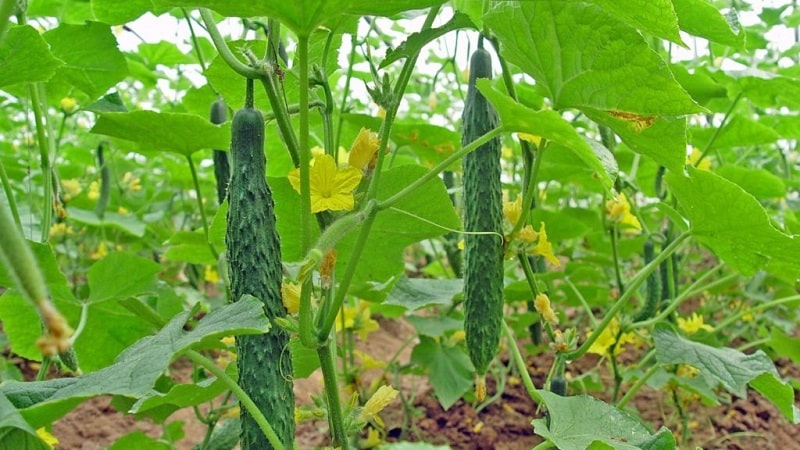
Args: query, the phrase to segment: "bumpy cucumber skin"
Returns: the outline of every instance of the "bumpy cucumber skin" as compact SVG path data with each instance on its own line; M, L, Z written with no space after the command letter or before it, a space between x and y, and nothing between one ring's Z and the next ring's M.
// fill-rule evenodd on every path
M659 308L662 292L660 270L653 270L646 280L646 296L645 301L640 311L634 318L635 322L649 319L654 317ZM653 238L648 238L645 242L643 250L645 264L648 264L655 259L655 252Z
M478 374L483 376L498 350L503 313L503 250L502 225L501 144L499 138L491 140L463 158L463 215L465 232L498 233L496 234L465 234L464 292L466 341L470 358ZM490 53L483 49L478 49L472 55L470 65L470 78L463 116L462 145L466 145L496 127L498 118L495 110L475 86L476 78L492 78Z
M218 201L221 205L226 198L230 176L230 168L228 152L215 149L213 153L214 171L215 175ZM223 124L227 119L227 108L224 101L221 97L212 104L210 112L210 121L214 124Z
M263 301L265 313L272 323L271 331L262 335L238 336L236 340L238 356L239 383L267 418L285 447L291 449L295 433L294 410L295 400L292 387L292 363L288 347L289 335L274 323L274 318L286 316L280 290L282 277L280 243L277 232L273 198L265 179L266 162L264 152L264 121L260 111L244 107L235 114L232 124L232 175L229 186L229 204L226 241L232 294L234 302L247 293ZM249 413L242 407L241 449L246 450L260 450L273 448Z

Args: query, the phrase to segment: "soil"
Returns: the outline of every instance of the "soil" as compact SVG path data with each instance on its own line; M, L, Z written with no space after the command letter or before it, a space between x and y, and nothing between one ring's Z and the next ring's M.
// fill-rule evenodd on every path
M399 439L449 445L454 449L530 450L542 440L534 434L530 421L542 415L516 377L508 377L502 396L478 412L472 403L461 400L447 410L442 409L424 378L408 375L401 384L401 390L412 399L414 408L418 413L411 421L411 426L402 426L409 419L404 413L401 402L397 400L382 413L389 441ZM771 403L755 392L748 392L747 398L733 399L730 404L708 407L696 402L683 405L687 420L680 421L670 393L644 387L632 402L644 422L656 429L665 425L680 439L684 422L689 429L679 448L785 450L800 449L800 426L789 424ZM155 438L161 436L164 427L146 420L138 421L115 410L110 404L110 398L101 397L88 400L54 424L52 432L60 441L58 450L99 450L107 448L119 437L137 430ZM371 334L366 342L357 343L360 349L374 356L393 355L414 331L408 323L394 321L381 321L381 329ZM205 429L190 408L171 415L167 422L182 421L184 436L176 445L181 450L187 450L203 440ZM301 423L297 430L299 449L319 448L327 443L327 423L323 421ZM295 381L297 403L310 404L311 396L321 392L321 376L315 374L307 379ZM552 361L551 352L528 357L527 363L535 385L541 386ZM598 360L586 357L569 366L568 370L575 376L595 368ZM800 379L800 367L780 359L777 363L781 376ZM400 351L399 362L408 362L412 345ZM179 360L174 372L184 374L189 370ZM495 391L494 380L488 379L489 396ZM376 374L367 373L364 382L369 382ZM795 404L800 406L800 400L796 392ZM600 377L609 377L604 368ZM595 394L606 401L602 394Z

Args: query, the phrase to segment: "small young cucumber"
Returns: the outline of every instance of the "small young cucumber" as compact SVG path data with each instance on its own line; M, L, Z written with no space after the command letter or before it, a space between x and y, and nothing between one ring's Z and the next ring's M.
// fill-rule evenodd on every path
M214 171L215 175L218 200L219 204L222 204L226 197L230 175L230 168L228 152L220 150L214 149L213 153ZM210 121L214 124L223 124L227 119L227 107L221 96L211 105L210 116Z

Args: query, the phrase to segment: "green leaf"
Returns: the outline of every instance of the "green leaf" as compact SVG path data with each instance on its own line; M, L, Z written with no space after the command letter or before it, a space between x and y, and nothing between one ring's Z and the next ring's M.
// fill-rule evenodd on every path
M151 260L130 253L120 252L113 252L92 265L87 274L90 293L88 303L98 303L111 300L120 300L148 292L153 289L158 274L162 269L161 265Z
M171 450L172 447L168 444L160 441L147 435L142 431L137 430L123 436L116 440L107 450Z
M681 85L691 96L695 101L702 105L706 105L710 101L714 99L721 99L727 97L727 89L715 80L707 68L703 67L695 67L690 74L687 66L680 64L671 64L670 69L677 80Z
M0 393L0 440L4 448L12 449L37 450L48 450L52 448L43 442L38 436L36 432L17 410L15 406L10 402L6 396Z
M409 315L406 318L414 327L419 335L422 335L437 339L443 337L447 331L459 330L463 330L464 326L464 321L444 316L435 316L427 317L415 315Z
M463 291L463 280L459 279L436 279L408 278L403 276L396 283L389 295L383 303L385 305L393 305L400 306L409 311L413 311L434 305L451 305L453 302L453 297Z
M101 220L94 211L85 210L73 207L69 207L69 219L82 224L100 227L116 228L138 238L143 237L146 229L145 224L133 215L123 215L110 211L105 212Z
M104 96L95 102L81 109L91 111L99 114L113 112L129 112L118 92L113 92Z
M181 261L193 264L216 264L216 260L210 250L204 234L202 230L194 231L177 231L167 242L168 248L164 256L168 259L174 261Z
M669 365L678 364L688 364L698 369L706 376L710 376L735 395L742 398L746 397L746 390L747 384L757 377L765 373L777 376L777 372L772 362L766 354L760 350L748 355L731 348L715 348L699 342L691 341L679 336L668 325L658 324L654 330L653 335L656 348L656 357L659 364Z
M430 381L435 394L443 408L447 411L472 385L472 376L474 369L465 351L460 347L456 346L452 347L442 346L440 342L425 336L420 336L420 343L414 347L411 356L411 361L428 369Z
M750 385L763 396L772 402L785 417L794 424L800 423L800 409L794 403L795 396L794 390L790 384L779 379L775 373L764 373L750 381Z
M545 138L554 143L560 144L569 149L598 175L604 188L610 189L616 176L616 164L608 151L594 146L580 135L571 124L553 110L547 110L535 111L514 101L508 96L492 88L490 80L480 79L477 82L478 89L492 104L498 112L503 128L512 131L528 133Z
M740 48L744 45L745 34L738 27L738 18L734 25L725 17L707 0L672 0L673 5L679 21L680 28L687 33L729 46Z
M27 17L53 17L57 19L59 23L63 23L82 24L91 18L91 10L89 1L85 0L36 0L27 2Z
M294 377L297 379L307 378L320 367L320 361L316 349L309 348L302 344L298 336L290 339L289 346L292 359Z
M31 424L36 427L51 423L67 412L81 400L100 395L116 395L133 398L139 398L149 395L157 379L168 367L175 356L206 339L214 339L228 335L266 333L270 324L264 315L262 303L253 297L249 296L211 312L197 323L191 331L182 329L192 313L188 311L178 314L161 330L155 335L142 338L119 355L114 364L101 370L76 377L35 382L6 382L0 386L0 393L5 394L14 405L23 412Z
M794 338L789 336L777 327L774 327L771 332L770 339L766 344L770 347L780 356L786 357L790 359L796 364L800 364L800 338Z
M59 69L54 80L59 79L64 80L87 94L91 98L96 98L102 95L111 87L128 75L127 63L124 56L117 47L117 43L109 25L96 22L88 22L84 25L77 25L61 24L56 28L47 32L43 36L50 45L52 54L67 63Z
M129 0L122 2L114 0L91 0L92 10L97 20L112 25L119 25L131 22L148 12L154 12L157 16L161 11L154 10L151 0Z
M42 37L33 27L27 25L11 27L0 43L0 88L9 85L25 82L40 82L49 80L63 63L53 56L46 41ZM36 61L36 64L31 64L31 61Z
M390 443L384 444L378 447L377 446L377 450L451 450L452 448L446 445L444 446L437 446L429 444L424 443L412 442L396 442L394 443Z
M157 43L140 43L134 55L149 67L154 68L158 65L173 66L192 63L192 59L179 49L175 43L167 41L161 41Z
M757 200L737 185L715 174L688 167L689 177L669 172L666 177L671 190L682 206L682 210L691 225L691 233L701 243L707 246L732 267L746 275L751 275L762 269L792 284L800 275L800 262L796 259L800 251L800 241L779 231L773 226L767 213Z
M3 325L3 332L7 335L13 352L25 358L37 361L41 361L41 354L36 344L37 339L42 335L41 319L34 305L23 297L16 289L9 289L0 296L0 321ZM78 302L73 295L65 276L60 270L52 249L49 245L28 241L37 263L43 274L47 288L58 309L66 315L61 305L66 304L76 305ZM4 265L0 264L0 286L15 286ZM71 317L67 315L68 319L73 326L77 323L77 316Z
M679 33L678 19L671 0L591 0L591 2L601 7L615 17L623 21L629 25L645 33L671 41L685 47Z
M603 111L585 108L584 113L595 122L610 127L628 147L637 153L651 157L655 162L668 168L673 171L681 171L685 163L686 155L686 118L663 117L655 118L652 125L641 128L637 123L614 116Z
M202 7L211 9L225 16L238 17L268 16L278 20L297 34L307 35L320 25L330 22L343 14L354 15L370 15L389 16L414 9L421 9L442 4L446 0L385 0L378 2L371 0L299 0L291 2L278 0L152 0L153 4L158 7Z
M769 144L776 142L779 138L778 133L770 127L750 119L745 118L737 115L733 117L729 123L720 131L716 138L712 143L711 148L716 149L753 146ZM694 146L700 148L705 148L712 137L718 130L710 128L696 129L691 129L691 141Z
M786 193L786 188L783 179L764 169L752 169L736 165L726 165L715 170L715 173L735 183L755 197L761 199L771 199L783 197Z
M503 56L533 77L551 99L555 108L588 108L646 115L685 115L703 111L675 80L663 61L648 45L637 31L598 7L578 2L548 1L501 4L486 17L485 21L500 40Z
M166 392L153 391L149 394L138 399L130 408L127 413L149 418L158 423L162 423L171 414L179 409L198 405L213 400L227 390L226 384L214 377L192 384L175 384ZM235 364L229 365L228 372L235 372Z
M136 142L142 151L167 151L189 156L196 151L203 149L216 148L228 148L230 144L230 124L214 125L204 118L193 114L154 112L156 111L135 111L127 113L107 113L100 116L90 133L106 135Z
M470 28L475 26L467 15L457 12L448 22L440 27L427 29L423 31L410 34L405 41L395 48L389 48L386 53L386 57L380 62L379 68L384 68L397 60L418 54L422 48L430 42L452 31L464 28Z
M547 408L550 419L549 424L543 419L536 419L532 421L535 433L551 441L561 450L577 450L606 448L620 450L655 449L676 449L675 439L665 427L654 435L636 418L598 399L586 395L563 397L541 389L539 392ZM654 446L655 441L658 445Z

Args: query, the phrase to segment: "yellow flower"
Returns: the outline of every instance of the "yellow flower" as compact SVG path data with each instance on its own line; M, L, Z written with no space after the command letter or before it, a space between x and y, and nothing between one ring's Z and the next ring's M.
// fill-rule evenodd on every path
M314 213L327 210L335 211L350 210L354 209L354 199L352 191L357 187L361 179L361 173L359 169L354 168L338 169L332 156L325 154L315 159L314 165L310 168L311 210ZM295 169L289 173L289 180L295 190L300 193L300 184L299 169Z
M383 443L383 439L381 437L381 433L376 429L372 427L368 427L367 432L367 438L359 440L359 448L368 449L377 447Z
M465 340L466 335L464 330L456 330L450 337L448 341L451 346L453 346Z
M608 201L605 208L610 220L626 227L626 229L635 232L640 232L642 227L637 217L631 213L630 203L624 193L617 193L615 198Z
M47 445L51 448L59 444L59 440L49 432L43 427L36 430L37 436Z
M284 281L281 286L281 290L283 303L289 314L295 314L299 312L300 297L301 291L301 285L287 281Z
M545 227L545 222L540 222L540 229L538 233L538 241L536 246L532 250L532 254L543 257L556 267L560 267L560 262L553 252L552 245L547 238Z
M676 374L680 377L689 378L695 378L699 373L698 369L690 365L684 364L678 366Z
M380 361L374 358L370 355L362 351L358 350L353 350L354 354L358 357L361 363L361 368L366 371L372 369L381 369L386 367L386 362Z
M517 136L520 140L529 142L537 146L541 143L541 137L527 133L517 132Z
M364 422L370 420L374 420L379 423L381 422L377 415L382 410L397 397L399 391L387 385L384 385L379 388L365 404L359 415L359 421Z
M90 259L94 260L98 260L103 258L104 257L108 254L107 246L105 242L101 242L98 246L96 250L90 253Z
M535 241L539 238L539 234L533 229L531 225L526 225L517 233L516 238L523 242L527 244L533 243Z
M709 325L704 323L703 317L699 315L695 311L690 317L685 319L680 317L677 319L679 328L688 334L693 334L701 330L711 331L714 329Z
M365 341L370 333L379 329L379 325L375 320L371 318L370 303L359 299L358 306L343 306L336 320L336 330L341 332L342 328L354 330Z
M229 347L234 346L235 344L235 337L233 336L226 336L220 339L221 343Z
M379 107L376 116L382 119L384 119L386 115L386 112L384 108L383 107Z
M60 180L63 192L64 201L68 201L80 194L81 190L80 182L76 179Z
M545 320L549 323L553 325L558 324L559 320L551 306L551 304L548 296L544 294L540 294L535 297L534 304L536 310L541 316Z
M350 166L363 171L367 170L374 165L373 161L380 144L380 139L376 133L366 128L361 128L351 148L348 161Z
M63 222L59 222L61 223L56 223L51 226L49 234L51 238L58 238L69 234L73 234L73 230L72 227Z
M130 172L126 172L123 176L123 181L122 179L123 184L127 186L127 189L134 192L140 191L141 189L140 178L133 176Z
M60 100L60 106L62 111L66 114L71 114L75 112L77 108L77 100L72 97L65 97Z
M626 344L635 342L635 334L630 332L623 333L617 341L620 330L620 326L618 321L615 317L602 332L595 342L590 347L588 352L603 356L608 354L610 348L616 343L615 352L615 356L623 352L625 343ZM590 331L586 334L589 335Z
M503 159L505 159L509 160L514 158L514 153L513 149L507 146L502 146L501 151L501 155Z
M93 181L90 183L89 190L87 196L89 200L97 200L100 196L100 189L99 182L97 181Z
M232 419L239 418L240 416L240 407L241 406L237 405L226 410L222 415L222 417L228 419Z
M687 163L695 167L700 170L706 171L710 171L711 167L711 160L707 157L700 160L701 154L698 148L694 147L693 146L692 151L687 158Z
M522 197L523 196L519 195L514 202L503 202L503 214L505 218L512 226L517 223L522 213Z
M465 241L466 240L462 239L458 241L457 246L458 249L463 251L465 248Z
M214 267L207 265L204 271L204 281L214 284L218 283L220 279L219 275L217 271Z

